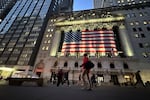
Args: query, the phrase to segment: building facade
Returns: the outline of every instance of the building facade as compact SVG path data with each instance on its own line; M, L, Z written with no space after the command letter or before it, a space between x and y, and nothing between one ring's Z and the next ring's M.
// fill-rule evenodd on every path
M132 5L140 4L149 2L149 0L94 0L94 8L103 8L108 7L119 6Z
M145 47L140 44L143 41L149 45L149 25L150 27L149 18L149 3L142 4L131 6L128 5L119 7L109 7L101 9L87 10L83 11L79 11L71 13L62 13L58 16L53 16L50 18L42 40L40 48L37 56L36 63L38 63L42 60L44 61L45 65L44 69L41 72L44 77L50 77L51 72L57 72L57 70L61 68L65 71L70 71L70 77L69 75L70 80L77 81L80 74L80 67L79 67L82 63L82 57L84 53L88 53L90 60L94 61L95 67L90 71L98 76L99 83L106 84L121 84L125 83L129 84L133 84L136 82L135 77L135 73L137 70L141 70L141 74L144 82L148 81L150 78L150 73L149 75L150 70L149 66L150 66L149 60L150 60L149 56L142 55L149 52L149 47ZM40 72L35 66L35 71ZM136 15L133 17L132 15Z
M126 22L128 25L126 26L132 26L127 28L127 29L129 32L129 38L131 39L131 43L134 50L134 55L138 58L143 61L149 62L150 58L149 57L149 44L150 46L149 39L149 27L150 29L149 22L149 16L150 16L148 12L149 8L145 8L146 5L150 5L150 1L148 0L104 0L103 5L104 3L104 6L96 5L94 5L94 8L99 8L112 7L114 6L119 7L126 6L131 7L131 5L134 6L139 6L139 9L130 9L124 10L119 12L120 14L127 15L126 18ZM99 0L94 0L97 4L101 4ZM105 7L105 2L108 5L106 6ZM143 5L143 9L142 7ZM130 34L131 33L133 34Z
M15 65L24 66L29 66L33 67L38 51L43 35L43 33L47 24L47 20L50 18L48 17L52 15L55 13L60 11L61 7L58 7L63 4L64 4L63 7L65 7L65 6L66 1L62 0L18 0L7 16L5 18L1 24L0 25L0 64L1 66L5 66L14 67ZM68 11L73 9L70 9L72 5L68 6L69 5L67 3L66 7L67 6L64 10Z
M15 4L17 0L1 0L0 3L0 24L2 21L9 12L11 9Z

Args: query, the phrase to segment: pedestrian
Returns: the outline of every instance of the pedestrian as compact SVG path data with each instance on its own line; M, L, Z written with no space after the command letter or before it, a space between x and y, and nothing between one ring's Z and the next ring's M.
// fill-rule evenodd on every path
M88 55L87 54L84 54L84 57L83 57L83 64L80 66L82 68L82 81L83 81L83 85L85 90L87 88L88 90L91 90L92 87L92 85L91 85L91 81L90 81L89 72L90 72L90 69L88 69L85 66L86 63L89 61ZM86 82L86 80L85 79L86 77L85 76L87 76L87 80L88 82ZM87 85L89 85L89 87L87 88ZM87 83L88 83L88 84Z
M92 87L96 87L96 78L95 74L92 74L91 79L91 81Z
M67 82L68 87L70 85L69 78L69 71L68 71L64 73L64 80L66 84Z
M57 80L58 78L57 83L57 87L61 84L59 83L63 84L63 71L64 70L60 69L57 74Z
M55 73L56 72L51 71L53 72L51 72L50 83L53 82L53 77Z
M135 86L140 85L144 87L145 87L141 77L140 75L140 71L139 70L135 73L136 81Z

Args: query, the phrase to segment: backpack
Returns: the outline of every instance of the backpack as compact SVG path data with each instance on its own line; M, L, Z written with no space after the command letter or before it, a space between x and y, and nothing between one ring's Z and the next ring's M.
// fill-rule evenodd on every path
M90 69L94 67L94 63L91 61L87 61L84 65L86 69Z

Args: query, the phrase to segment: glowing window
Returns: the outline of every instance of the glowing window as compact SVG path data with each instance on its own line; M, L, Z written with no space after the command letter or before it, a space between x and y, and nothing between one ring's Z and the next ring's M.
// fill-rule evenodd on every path
M129 24L132 26L135 24L132 22Z
M50 32L50 29L46 30L49 32Z
M144 21L143 24L146 25L148 24L147 21Z

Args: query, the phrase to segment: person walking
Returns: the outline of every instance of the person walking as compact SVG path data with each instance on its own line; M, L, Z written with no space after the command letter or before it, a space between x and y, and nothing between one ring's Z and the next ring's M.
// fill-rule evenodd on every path
M136 80L135 87L139 85L145 87L140 74L140 73L139 69L135 74Z
M58 72L57 77L58 81L57 79L57 87L61 84L59 83L63 84L63 70L61 68Z
M96 76L97 75L93 74L92 73L91 80L92 87L96 87L96 82L97 84L96 80Z
M68 86L70 86L69 77L69 71L68 71L64 73L64 78L65 84L66 82Z
M83 57L83 64L80 67L82 68L82 81L83 81L83 85L85 90L87 88L88 90L92 90L92 85L91 85L90 77L89 76L90 69L88 69L85 67L85 65L89 61L89 58L87 57L88 55L87 54L84 54L84 57ZM86 79L85 79L86 77L85 76L87 76L87 81L86 81ZM89 85L89 87L87 88L87 85ZM87 83L89 83L87 84ZM88 81L88 82L87 81Z

